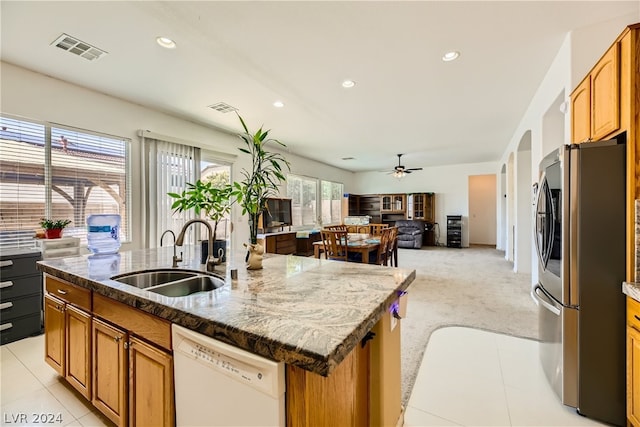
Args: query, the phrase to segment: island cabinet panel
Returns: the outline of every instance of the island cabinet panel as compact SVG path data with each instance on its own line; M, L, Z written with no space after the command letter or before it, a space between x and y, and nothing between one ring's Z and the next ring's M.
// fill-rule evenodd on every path
M174 386L173 379L173 360L171 356L134 337L131 336L129 350L130 382L129 388L130 408L130 426L163 426L167 427L175 424Z
M167 321L102 295L93 294L94 315L100 317L129 331L167 350L171 350L171 323Z
M92 402L95 407L119 427L127 425L128 372L127 367L127 332L94 318L92 322L93 348L93 397Z
M87 289L76 286L68 282L47 275L45 278L45 282L46 290L49 294L61 299L86 311L91 312L91 291Z
M369 359L369 345L362 346L358 345L327 378L291 365L287 365L287 404L287 427L303 427L307 426L328 427L340 426L349 427L369 426L368 401L369 377L368 373Z
M91 399L91 321L92 317L87 313L68 304L65 311L66 333L66 338L69 345L66 346L66 362L65 377L67 381L87 399Z
M49 295L44 295L44 302L45 341L45 360L59 375L64 376L65 356L65 345L66 341L65 336L64 302Z
M370 386L370 420L372 426L397 426L402 415L401 400L401 356L400 352L401 342L400 321L393 317L391 313L387 312L371 331L376 335L371 341Z

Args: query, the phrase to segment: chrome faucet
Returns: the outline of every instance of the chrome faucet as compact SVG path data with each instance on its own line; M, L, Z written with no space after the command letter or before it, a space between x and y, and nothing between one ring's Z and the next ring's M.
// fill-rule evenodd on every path
M194 223L200 223L206 226L208 230L208 254L206 262L206 271L214 271L215 260L213 256L213 230L210 224L202 219L197 218L187 221L189 222L185 223L177 237L175 244L177 246L182 246L187 228Z
M173 247L172 268L177 268L178 266L178 262L182 262L182 251L180 257L178 258L176 254L176 245L177 247L175 233L171 230L167 230L162 233L160 240L160 247L162 247L163 237L164 239L165 234L170 233L173 237L174 243Z

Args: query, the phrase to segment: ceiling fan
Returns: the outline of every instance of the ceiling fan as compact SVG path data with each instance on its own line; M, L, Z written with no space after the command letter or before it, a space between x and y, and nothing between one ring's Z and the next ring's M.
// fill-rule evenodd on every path
M389 174L393 174L393 176L397 178L401 178L405 176L405 175L417 170L422 170L422 168L405 168L405 166L401 165L401 156L404 154L397 154L398 158L398 165L394 167L394 170Z

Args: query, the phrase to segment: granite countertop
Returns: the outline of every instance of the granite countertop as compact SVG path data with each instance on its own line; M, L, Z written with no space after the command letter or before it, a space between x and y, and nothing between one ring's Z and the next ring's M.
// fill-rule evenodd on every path
M415 278L415 270L343 262L287 255L264 254L263 270L251 271L244 268L244 252L235 254L224 264L217 266L215 274L225 279L226 285L216 290L183 297L168 297L111 280L113 276L130 272L171 267L172 247L162 247L101 256L89 255L39 261L38 268L44 272L206 335L276 361L281 361L326 376L350 353L366 334L380 319L391 303L397 299L398 292L406 289ZM180 263L180 269L201 270L205 267L199 264L199 249L193 247L185 252L183 259L195 261ZM238 279L232 281L230 272L234 265L238 272Z

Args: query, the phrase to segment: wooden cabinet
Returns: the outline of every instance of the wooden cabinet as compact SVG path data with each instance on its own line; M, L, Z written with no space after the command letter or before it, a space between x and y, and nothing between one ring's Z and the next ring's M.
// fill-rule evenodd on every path
M58 374L62 376L87 399L91 399L91 313L85 310L91 306L82 304L82 309L71 304L69 300L78 301L84 301L84 297L88 291L60 281L54 280L47 282L47 289L56 290L61 297L55 297L49 294L45 294L45 360Z
M118 426L127 426L127 398L128 386L127 381L128 377L127 362L127 333L124 331L98 319L93 319L92 325L93 345L93 397L92 402L95 407Z
M576 143L600 140L614 132L620 128L620 63L619 43L614 43L571 95L572 119L572 142Z
M44 295L44 302L45 341L45 362L51 366L60 376L64 376L65 356L65 328L64 311L65 303L49 295Z
M404 213L406 210L406 194L391 194L389 195L384 195L380 196L380 209L381 213Z
M173 375L173 359L171 355L154 347L135 337L131 337L129 341L129 370L130 382L129 387L130 409L130 426L151 426L166 427L174 425L175 417L173 399L174 394Z
M640 303L632 298L627 296L627 382L627 418L629 425L640 426Z
M45 316L45 360L51 366L108 418L118 426L170 426L175 424L173 373L173 359L171 353L171 323L119 302L53 277L46 275Z
M282 232L280 233L269 233L262 235L262 239L264 247L266 253L273 253L287 255L295 253L297 248L296 232Z
M423 220L424 222L435 223L435 214L434 193L416 193L409 196L410 202L409 211L407 219Z

